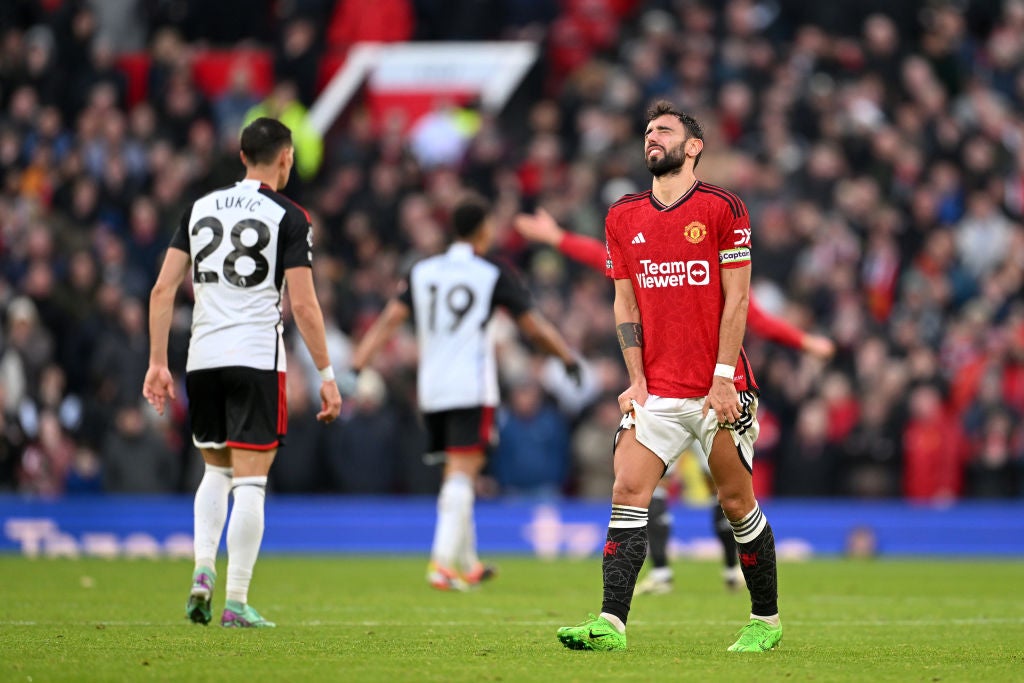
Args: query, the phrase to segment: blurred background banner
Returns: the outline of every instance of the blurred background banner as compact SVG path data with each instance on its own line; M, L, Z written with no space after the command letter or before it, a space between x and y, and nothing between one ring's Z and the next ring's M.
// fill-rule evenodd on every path
M794 561L819 555L969 557L1024 556L1024 505L974 502L941 507L891 503L773 501L762 506L781 530L777 547L780 556ZM42 557L192 557L190 497L138 497L70 498L54 502L0 499L0 552ZM267 500L267 523L262 549L269 553L428 553L437 503L430 497L316 497L276 496ZM476 511L480 552L529 554L544 558L594 556L604 544L608 503L564 502L552 504L509 500L481 502ZM677 556L704 559L717 558L721 551L718 542L708 534L707 508L681 507L675 510L675 535L670 549Z
M390 122L397 120L397 129L407 133L422 116L444 105L453 107L475 102L489 111L500 112L538 56L539 50L537 44L521 41L504 42L452 42L392 44L360 43L353 46L310 111L311 122L322 134L326 133L365 79L366 83L365 102L381 129L395 128Z

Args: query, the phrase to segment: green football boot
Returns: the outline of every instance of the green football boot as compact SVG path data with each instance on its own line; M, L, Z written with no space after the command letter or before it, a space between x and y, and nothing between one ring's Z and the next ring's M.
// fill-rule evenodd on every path
M739 637L734 644L729 647L727 651L738 652L760 652L772 650L777 647L782 638L782 625L775 627L759 619L752 619L749 623L740 629L738 633Z
M216 577L214 570L204 566L196 569L193 575L193 581L186 607L186 617L195 623L206 625L211 621L212 617L211 603Z
M558 640L567 648L577 650L609 651L616 650L625 650L627 646L626 636L618 631L613 624L604 618L589 614L587 620L575 626L560 627L557 632Z
M275 628L276 624L262 617L255 608L248 604L244 604L233 600L227 600L221 619L221 626L232 628Z

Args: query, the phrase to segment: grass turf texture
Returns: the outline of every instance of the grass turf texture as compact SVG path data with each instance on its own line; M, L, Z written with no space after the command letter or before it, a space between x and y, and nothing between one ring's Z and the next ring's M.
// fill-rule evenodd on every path
M193 625L183 618L192 565L181 561L30 560L0 555L0 681L387 681L562 682L703 680L722 681L1019 681L1024 679L1024 564L1019 562L937 561L817 561L780 566L781 604L785 635L780 650L761 654L727 653L736 630L748 620L747 594L730 595L722 588L718 564L676 562L676 592L665 596L636 596L629 628L629 651L616 653L567 651L554 638L557 626L576 623L600 606L600 560L545 562L526 558L498 558L501 575L482 589L466 594L435 592L424 581L425 558L265 557L258 563L250 600L279 627L274 630L235 630L219 628L225 569L221 561L211 627Z

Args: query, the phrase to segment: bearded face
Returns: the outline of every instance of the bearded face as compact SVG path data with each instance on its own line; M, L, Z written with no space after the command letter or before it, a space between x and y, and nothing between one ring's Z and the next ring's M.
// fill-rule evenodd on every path
M666 149L655 143L650 143L646 150L646 165L655 178L680 172L686 158L684 147L686 142L685 140L674 148Z

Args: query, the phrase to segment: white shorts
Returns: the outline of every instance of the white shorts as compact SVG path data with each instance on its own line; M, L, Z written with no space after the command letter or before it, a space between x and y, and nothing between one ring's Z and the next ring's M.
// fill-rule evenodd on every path
M720 426L714 411L709 409L707 417L702 415L703 407L706 397L682 399L668 398L650 395L643 407L633 401L633 412L622 417L619 430L634 428L638 442L649 449L670 468L687 448L691 448L702 456L702 466L707 468L707 459L716 434L721 429L729 430L748 471L752 471L754 446L759 430L756 412L758 403L756 395L746 391L738 393L742 407L740 419L734 424Z

